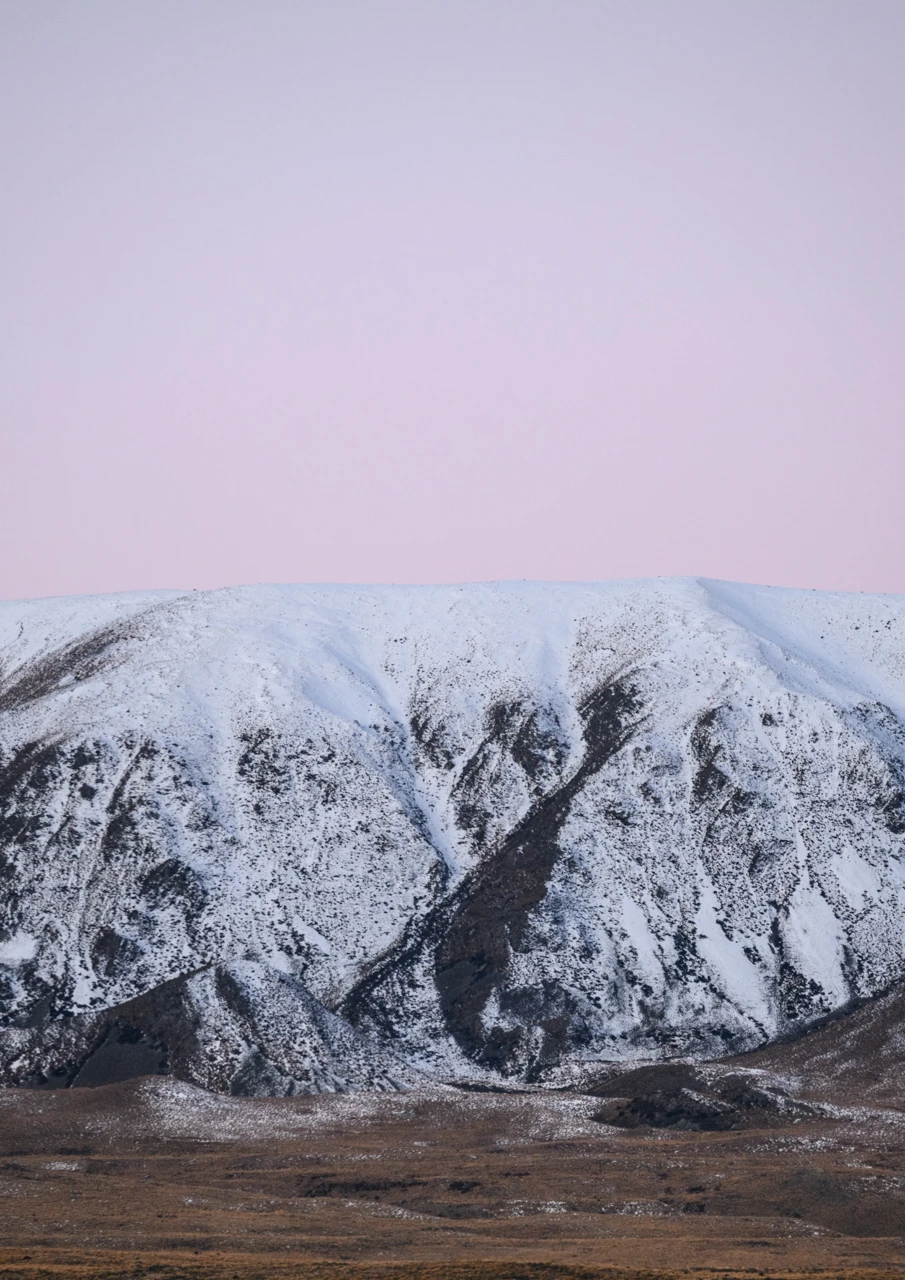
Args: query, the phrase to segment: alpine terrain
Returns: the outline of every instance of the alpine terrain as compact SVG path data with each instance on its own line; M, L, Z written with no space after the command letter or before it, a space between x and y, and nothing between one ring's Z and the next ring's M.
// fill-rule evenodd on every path
M247 1095L403 1088L434 1081L566 1083L642 1059L715 1059L789 1036L905 977L905 598L782 590L689 579L607 584L519 584L416 588L268 587L11 602L0 609L0 1083L66 1086L168 1072L208 1089Z

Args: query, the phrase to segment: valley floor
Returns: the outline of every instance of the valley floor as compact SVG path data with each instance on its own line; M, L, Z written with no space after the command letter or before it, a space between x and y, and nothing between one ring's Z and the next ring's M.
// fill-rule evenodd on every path
M471 1093L441 1088L411 1094L369 1094L257 1100L213 1096L165 1077L89 1090L0 1090L0 1278L23 1280L137 1276L199 1280L285 1280L570 1280L582 1276L905 1276L905 1115L896 1108L845 1106L834 1116L771 1128L718 1132L615 1128L593 1119L601 1099L566 1093Z

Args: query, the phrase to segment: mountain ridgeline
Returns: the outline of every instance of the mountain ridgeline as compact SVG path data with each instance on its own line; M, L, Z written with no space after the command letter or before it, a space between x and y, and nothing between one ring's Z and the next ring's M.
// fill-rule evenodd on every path
M16 602L0 605L0 1083L63 1086L169 1071L209 1088L251 1094L405 1087L426 1079L484 1082L569 1082L602 1062L721 1057L785 1037L905 976L905 598L768 589L687 579L615 584L508 584L421 588L267 587Z

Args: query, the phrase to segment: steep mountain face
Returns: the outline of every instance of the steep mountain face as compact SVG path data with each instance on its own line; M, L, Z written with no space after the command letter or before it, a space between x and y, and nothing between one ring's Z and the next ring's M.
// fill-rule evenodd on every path
M245 1088L276 1092L408 1083L412 1074L526 1080L564 1078L582 1062L682 1054L706 1058L765 1042L905 975L905 600L790 591L689 580L646 583L405 588L254 588L13 603L0 606L0 1019L0 1064L10 1080L54 1074L68 1084L122 1029L166 1065L176 1052L147 1018L106 1013L138 998L175 1001L196 1033L178 1068L216 1088Z

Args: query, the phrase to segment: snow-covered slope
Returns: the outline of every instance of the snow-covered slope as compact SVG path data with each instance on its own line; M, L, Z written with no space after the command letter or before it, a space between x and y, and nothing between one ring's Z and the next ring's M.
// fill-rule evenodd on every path
M437 1074L542 1078L583 1059L678 1053L706 1056L755 1044L905 975L905 598L774 590L690 579L635 583L490 585L423 588L257 587L206 593L158 593L0 604L0 1000L7 1065L30 1026L29 1044L70 1013L110 1008L206 966L261 965L300 980L313 998L418 1068ZM279 985L258 981L259 1021Z
M394 1055L383 1050L317 1001L297 978L253 961L240 961L228 966L208 966L196 973L161 984L148 993L110 1009L92 1011L30 1027L6 1029L0 1082L54 1088L105 1084L142 1075L173 1074L209 1090L241 1096L290 1096L301 1093L345 1092L358 1089L394 1091L426 1083L425 1078Z

